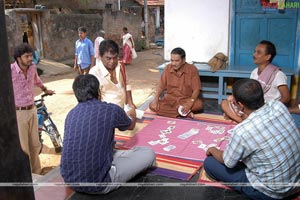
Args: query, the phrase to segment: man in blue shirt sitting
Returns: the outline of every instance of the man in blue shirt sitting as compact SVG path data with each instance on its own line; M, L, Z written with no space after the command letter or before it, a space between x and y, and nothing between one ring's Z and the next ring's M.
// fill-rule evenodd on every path
M93 194L104 194L116 189L121 185L112 183L124 183L131 179L139 173L152 166L155 160L155 155L152 149L148 147L138 147L128 150L114 150L114 129L117 128L122 131L134 129L136 121L136 116L134 108L126 112L120 107L114 104L103 102L100 101L99 81L94 75L86 74L88 75L80 75L74 80L73 87L74 93L79 103L68 113L65 122L64 139L63 143L64 145L61 160L61 174L65 182L69 184L75 191ZM85 186L75 186L72 184L84 183Z

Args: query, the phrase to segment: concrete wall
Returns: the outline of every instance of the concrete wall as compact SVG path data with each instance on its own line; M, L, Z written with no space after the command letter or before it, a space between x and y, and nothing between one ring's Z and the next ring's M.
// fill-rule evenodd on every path
M74 50L75 42L78 38L78 33L77 31L78 27L82 26L86 27L88 32L87 37L93 41L97 31L103 28L102 25L103 18L99 15L95 14L52 14L49 12L44 12L42 22L43 41L44 57L53 59L58 61L61 60L72 58L74 57Z
M11 16L5 15L6 29L7 33L7 37L9 54L12 57L13 53L13 49L16 43L17 44L22 43L22 37L23 32L19 26L16 25L20 23L17 19L15 11ZM11 58L10 59L12 62L12 58Z
M187 56L187 60L190 61L206 62L218 52L222 52L228 55L229 44L229 10L230 0L190 0L186 1L174 0L166 0L165 3L165 54L165 59L169 61L171 50L176 47L181 47L185 49Z
M112 11L113 10L118 10L118 0L68 0L64 1L58 0L50 0L52 1L46 0L37 0L37 4L41 4L46 6L46 7L50 9L53 8L68 8L72 10L76 10L81 9L79 10L98 9L105 9L105 5L107 4L111 4Z
M102 29L104 29L106 33L106 38L115 40L122 47L121 38L122 30L123 26L127 26L128 29L133 36L136 42L139 38L139 31L141 18L140 15L133 15L129 13L124 13L120 11L110 12L112 11L104 11L103 13L95 14L51 14L50 12L43 14L43 33L44 37L43 40L44 54L45 58L50 58L58 61L66 59L73 58L74 56L75 41L78 39L78 35L77 31L78 27L83 26L87 27L88 33L87 37L93 42L97 36L97 32Z
M72 13L60 13L55 10L50 10L46 9L45 11L39 13L41 17L41 25L42 43L44 58L52 59L58 61L74 58L74 50L75 42L78 38L77 30L79 26L85 26L89 32L87 36L93 43L97 36L97 32L101 29L106 30L106 38L115 40L121 46L121 40L122 28L126 26L136 42L139 40L141 28L140 26L142 19L142 8L136 9L137 13L136 14L119 11L113 11L107 10L84 14ZM13 49L14 47L22 42L23 31L21 27L21 13L11 10L6 13L6 23L9 47L10 55L12 55ZM153 17L149 17L150 27L149 32L152 39L154 38L155 29Z

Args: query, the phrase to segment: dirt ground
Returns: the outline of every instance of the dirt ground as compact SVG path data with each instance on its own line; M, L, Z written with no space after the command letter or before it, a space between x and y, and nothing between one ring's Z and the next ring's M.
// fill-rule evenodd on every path
M155 68L164 62L163 49L160 48L146 50L141 52L137 52L138 58L133 60L132 64L126 66L127 73L132 87L132 92L134 103L139 106L154 92L159 76L159 71ZM51 74L44 74L40 76L46 86L50 89L55 90L56 94L45 98L45 103L49 112L51 113L51 117L58 128L59 131L63 138L64 121L67 114L77 103L76 99L72 92L72 83L77 74L71 69L65 69L63 73ZM55 153L53 146L49 137L45 134L43 134L44 145L42 153L40 155L41 162L43 170L43 174L45 174L60 164L60 154ZM38 99L42 93L37 89L35 93L35 98Z

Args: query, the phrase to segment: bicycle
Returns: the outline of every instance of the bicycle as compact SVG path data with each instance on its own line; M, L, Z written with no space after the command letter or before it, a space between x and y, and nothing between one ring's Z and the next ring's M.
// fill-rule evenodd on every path
M34 101L35 105L37 109L38 121L38 131L41 144L41 146L40 153L41 153L43 146L42 132L46 133L50 138L53 145L56 153L60 153L62 150L63 145L61 137L56 126L51 118L49 112L48 114L47 108L44 102L44 97L48 96L50 94L42 94L40 99Z

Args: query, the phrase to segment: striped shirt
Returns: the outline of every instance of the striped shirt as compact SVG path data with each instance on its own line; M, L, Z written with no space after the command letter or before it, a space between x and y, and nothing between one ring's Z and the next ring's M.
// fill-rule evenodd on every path
M61 158L61 174L65 182L72 183L97 183L112 182L109 173L113 159L114 129L117 128L122 131L127 130L131 123L131 121L123 109L116 105L93 99L86 102L78 103L68 114L66 118L65 123L62 157ZM87 187L71 187L75 190L81 192L93 193L102 191L105 187L101 186L91 186Z
M94 52L93 43L87 38L86 38L82 40L80 39L78 39L75 44L75 56L77 56L77 65L80 65L81 68L84 69L90 66L92 61L91 58L92 57L94 56Z
M11 64L11 71L13 87L15 104L16 106L21 107L32 105L34 102L34 86L40 87L40 89L43 85L43 83L39 77L37 71L36 65L34 64L28 67L27 72L27 76L26 78L24 74L17 63L18 62L15 62Z
M266 103L264 106L250 114L248 118L234 128L232 134L231 138L225 149L223 156L224 162L227 167L232 168L241 160L246 166L245 172L249 181L255 189L273 198L283 198L292 194L295 192L295 185L289 185L289 183L300 183L300 137L299 132L294 123L292 118L287 109L281 102L273 100Z

